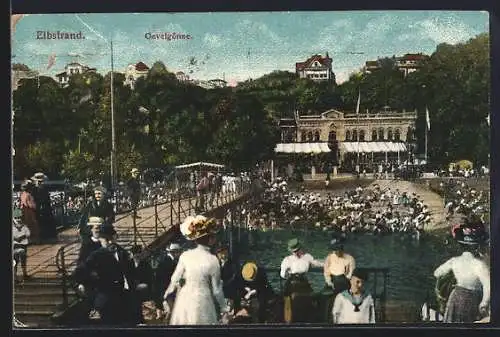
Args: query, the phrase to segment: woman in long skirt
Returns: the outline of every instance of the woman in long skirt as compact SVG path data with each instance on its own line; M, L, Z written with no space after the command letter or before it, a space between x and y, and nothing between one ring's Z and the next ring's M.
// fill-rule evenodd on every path
M435 270L434 275L437 278L446 277L451 271L456 279L456 284L450 295L446 304L443 321L446 323L471 323L485 316L489 305L490 297L490 273L487 265L473 254L475 245L469 244L465 252L461 255L450 259L444 263Z
M21 199L20 207L22 211L22 222L26 224L29 229L31 234L31 238L30 243L35 244L39 242L40 236L40 231L36 213L36 205L35 200L32 194L34 186L33 182L30 180L25 180L21 185L21 189L22 191L20 199Z
M170 319L170 325L201 325L218 324L221 320L228 319L228 308L224 297L220 266L217 257L210 252L210 248L216 243L216 224L214 219L208 219L203 216L188 217L181 226L181 231L186 238L197 243L195 248L184 252L181 256L164 296L165 302L176 292L175 299Z

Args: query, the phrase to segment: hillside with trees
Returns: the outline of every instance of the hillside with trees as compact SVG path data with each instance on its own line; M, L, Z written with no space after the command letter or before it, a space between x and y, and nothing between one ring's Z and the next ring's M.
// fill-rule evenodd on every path
M431 127L429 135L429 161L438 164L445 164L458 159L468 159L478 164L487 163L489 150L489 127L485 119L489 115L490 73L489 35L482 34L465 43L454 45L440 44L421 69L405 77L395 67L393 58L380 59L381 69L370 74L356 73L340 85L333 83L316 83L308 79L299 79L294 73L278 71L240 83L234 88L205 89L191 84L178 81L162 62L155 62L147 76L138 80L134 91L123 84L124 75L116 73L114 77L114 103L119 175L125 174L133 167L160 167L196 161L208 161L224 163L235 169L245 168L272 157L275 144L279 141L279 118L292 117L295 109L304 114L316 114L331 108L354 111L359 92L361 92L361 111L369 110L376 111L385 106L398 110L418 110L417 130L419 141L419 153L423 151L426 106L430 111ZM53 78L25 79L13 94L15 156L14 161L15 176L20 179L40 169L52 177L64 177L76 180L96 177L109 171L111 141L110 74L87 73L72 76L67 87L61 88ZM15 65L20 70L25 65Z

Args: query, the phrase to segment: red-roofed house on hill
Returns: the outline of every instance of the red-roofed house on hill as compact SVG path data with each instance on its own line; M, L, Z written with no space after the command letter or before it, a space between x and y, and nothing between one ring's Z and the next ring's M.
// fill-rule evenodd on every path
M128 65L125 72L125 79L124 84L130 86L131 89L134 89L135 85L135 83L139 78L147 75L149 70L148 66L142 62L137 62L139 63Z
M335 76L332 70L332 60L329 56L327 52L325 57L318 54L312 56L304 62L296 62L296 72L300 78L308 78L314 81L335 81Z
M405 54L404 56L396 58L396 66L399 70L403 72L405 77L409 74L421 68L423 63L430 57L419 52L419 54Z

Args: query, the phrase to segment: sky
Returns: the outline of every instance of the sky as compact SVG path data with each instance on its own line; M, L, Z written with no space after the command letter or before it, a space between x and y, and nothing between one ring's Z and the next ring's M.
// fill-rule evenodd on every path
M162 61L170 72L184 71L193 79L205 80L221 78L232 84L279 70L295 72L295 63L304 61L315 53L325 55L326 51L333 60L333 70L339 84L347 80L350 74L357 71L369 60L375 60L380 57L402 56L406 53L417 53L432 54L440 43L454 44L464 42L483 32L489 32L489 16L486 11L344 11L340 12L283 12L177 13L81 14L32 14L22 17L16 24L12 42L12 62L25 64L44 75L51 76L63 71L66 64L75 61L95 68L103 74L111 70L110 44L113 40L114 71L125 71L127 65L141 61L150 66L157 61ZM49 40L37 39L37 31L83 32L85 40ZM147 33L165 33L190 34L190 40L154 40L145 38ZM51 68L47 69L50 54L56 54L56 62ZM194 57L196 66L189 61Z

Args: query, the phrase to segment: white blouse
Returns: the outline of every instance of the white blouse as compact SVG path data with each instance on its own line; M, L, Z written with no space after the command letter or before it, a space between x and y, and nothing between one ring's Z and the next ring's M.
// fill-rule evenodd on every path
M468 252L465 252L461 255L450 259L437 268L434 273L434 277L438 278L447 274L448 272L453 271L454 276L457 281L457 286L474 291L482 291L483 297L480 305L485 305L489 303L490 297L490 272L486 264L482 261L474 257L472 253Z
M284 258L281 265L280 275L283 279L287 278L287 274L299 274L308 272L309 268L312 266L319 267L323 267L323 262L317 261L308 253L306 253L299 258L295 253Z

